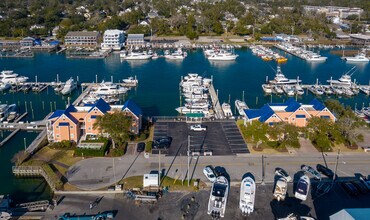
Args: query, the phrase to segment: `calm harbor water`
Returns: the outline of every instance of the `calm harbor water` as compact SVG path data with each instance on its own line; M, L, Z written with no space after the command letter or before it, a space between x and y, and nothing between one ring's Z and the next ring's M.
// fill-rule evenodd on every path
M0 70L10 69L21 75L28 76L30 81L35 81L35 75L40 82L55 81L58 73L60 80L65 81L70 77L76 78L78 76L80 82L93 82L97 74L98 81L105 80L109 81L112 77L115 82L124 78L136 75L139 81L138 87L130 92L128 96L136 101L142 108L145 114L149 116L165 115L172 116L177 115L175 108L179 106L179 84L181 77L191 72L207 77L213 76L215 88L218 89L220 102L228 102L229 96L233 107L235 99L241 99L243 90L246 103L252 108L261 106L267 102L280 102L286 100L286 96L264 96L261 85L265 80L267 75L270 80L274 77L275 62L266 62L254 55L247 49L235 50L239 57L235 62L209 62L200 50L189 52L187 58L183 61L167 61L163 59L148 61L120 61L118 54L114 54L106 59L68 59L62 54L37 53L34 58L12 59L0 59ZM370 76L370 64L348 64L340 59L340 57L330 54L328 50L324 50L319 53L330 58L325 62L311 64L294 56L287 54L288 62L282 65L282 70L288 78L301 78L304 84L314 84L317 78L322 85L331 77L336 79L356 65L356 71L351 77L361 84L369 84ZM30 121L43 119L51 110L64 109L67 102L67 98L55 94L52 88L49 89L40 94L7 93L0 96L0 103L14 103L18 105L21 112L28 111L28 116L24 119ZM36 190L34 183L27 188L27 181L14 179L11 173L11 156L23 147L23 136L31 141L37 134L21 132L1 149L0 157L3 168L0 177L4 177L0 185L0 194L17 193L24 189ZM360 108L363 104L369 106L369 98L362 94L351 98L330 97L337 98L343 103ZM309 102L314 96L307 93L301 97L296 98L301 102ZM76 91L71 98L72 102L81 91ZM40 186L37 190L43 188L47 195L48 189ZM318 99L324 99L324 95ZM41 180L39 184L45 184Z

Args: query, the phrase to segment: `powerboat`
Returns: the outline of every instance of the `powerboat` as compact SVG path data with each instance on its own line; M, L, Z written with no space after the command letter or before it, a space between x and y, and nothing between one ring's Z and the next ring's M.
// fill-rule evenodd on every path
M115 84L112 82L104 82L103 80L103 82L99 84L99 86L96 90L92 92L92 94L99 95L117 95L126 93L128 90L127 88L119 86L120 85Z
M245 109L249 109L249 108L245 102L240 100L236 100L235 103L235 105L239 113L240 114L238 115L245 116L245 112L244 111Z
M130 84L137 84L138 83L138 79L137 81L136 77L133 77L131 76L127 78L122 80L123 83Z
M221 106L224 113L224 116L227 118L232 118L233 116L231 109L231 108L230 104L227 103L223 103Z
M15 84L23 83L27 81L28 79L28 77L20 76L17 74L13 72L15 71L9 70L4 70L0 72L0 78L2 83Z
M302 87L300 87L302 86L298 84L296 85L295 86L295 90L298 95L303 95L304 93L304 91Z
M62 95L66 95L71 93L72 91L76 89L76 84L73 79L72 76L71 78L67 80L62 90L60 91Z
M286 96L294 96L295 94L295 92L294 87L287 85L283 85L282 87L283 91L288 95Z
M248 214L248 215L254 211L254 207L255 197L256 187L255 182L251 177L247 177L242 180L240 190L240 196L239 207L241 210L243 214Z
M183 60L187 55L187 53L182 51L182 50L180 47L178 50L172 53L171 53L168 51L165 52L165 56L163 56L167 59L172 60Z
M226 50L222 50L218 52L216 52L212 54L207 57L209 59L207 60L218 61L230 61L237 60L235 59L239 56L236 54L234 54L230 52L224 51Z
M310 180L308 176L307 175L303 175L299 180L297 184L297 188L295 194L295 196L296 198L301 200L304 201L306 200L310 189Z
M0 92L6 91L7 90L11 88L11 85L8 83L0 83Z
M277 199L277 201L284 201L286 196L287 190L287 179L285 177L281 176L280 176L276 183L273 195L274 199Z
M329 80L327 80L328 84L329 82L331 86L341 86L348 87L352 85L351 76L352 75L346 74L342 75L338 80L333 80L332 78Z
M148 54L145 52L131 52L123 51L120 53L120 57L121 59L130 60L146 60L151 59L153 55L149 54Z
M327 57L324 57L318 54L314 53L310 53L305 56L305 60L309 61L310 62L322 62L327 60Z
M6 120L12 111L13 113L16 109L16 105L14 104L9 105L5 104L1 104L0 107L0 121L2 122Z
M209 114L209 109L207 108L195 108L183 106L181 107L176 108L176 111L181 114L196 113L201 113L207 115Z
M270 84L262 84L262 88L265 93L267 94L271 94L273 92L272 87Z
M215 218L224 217L227 202L229 187L229 183L227 179L223 176L218 176L212 186L212 188L210 194L210 198L209 198L207 214L208 214Z
M277 66L276 74L274 79L269 81L270 84L279 85L294 84L298 84L302 81L298 79L290 79L286 78L282 71L280 66Z
M360 53L355 56L353 57L344 57L341 59L343 59L348 62L369 62L369 58L367 58L365 53Z

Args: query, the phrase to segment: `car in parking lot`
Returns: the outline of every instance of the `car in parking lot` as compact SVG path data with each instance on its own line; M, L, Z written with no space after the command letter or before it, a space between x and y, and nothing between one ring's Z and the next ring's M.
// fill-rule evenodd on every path
M156 140L153 141L153 148L156 149L166 149L170 147L172 141L172 137L166 136L165 137L161 137L156 139Z
M357 189L353 184L348 182L343 182L345 183L341 183L342 188L346 191L349 195L354 196L354 197L359 195L359 193Z
M206 131L207 129L207 127L203 125L199 124L195 125L190 126L190 130L193 131Z
M319 180L321 179L321 177L320 173L315 170L315 169L310 166L306 165L302 165L301 168L301 170L305 172L306 173L308 173L316 179Z
M207 177L209 181L214 182L216 180L216 176L213 170L213 167L211 166L206 166L203 170L204 175Z
M319 172L324 175L332 179L333 179L334 175L334 172L330 169L320 164L317 164L316 168L318 172ZM335 177L337 177L336 175Z
M137 152L143 152L145 149L145 143L141 142L137 144Z
M217 177L220 176L225 176L227 173L224 167L218 166L217 166L214 168L214 172Z
M365 152L370 152L370 146L363 146L362 148L364 151Z

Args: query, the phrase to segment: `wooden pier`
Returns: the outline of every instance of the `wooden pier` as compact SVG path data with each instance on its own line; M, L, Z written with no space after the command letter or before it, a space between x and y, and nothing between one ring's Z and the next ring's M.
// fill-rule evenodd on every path
M42 145L41 144L42 142L47 140L47 130L45 127L39 134L26 149L26 152L30 153L31 154L32 154L38 150Z
M18 212L23 211L29 212L36 211L46 211L50 204L51 203L47 200L43 200L39 201L31 202L18 204L15 206L16 207L11 209L13 213L14 212Z
M1 147L6 143L18 133L21 129L19 128L15 130L4 139L0 142L0 147Z
M13 166L12 169L12 173L16 176L40 176L44 178L49 185L52 190L55 191L56 191L55 185L54 183L47 174L41 166Z
M224 118L224 114L221 107L217 94L214 88L213 84L211 84L209 88L209 93L211 97L213 108L215 112L216 118L218 119L222 119Z
M14 123L17 123L26 116L28 115L28 112L26 112L24 113L14 120Z

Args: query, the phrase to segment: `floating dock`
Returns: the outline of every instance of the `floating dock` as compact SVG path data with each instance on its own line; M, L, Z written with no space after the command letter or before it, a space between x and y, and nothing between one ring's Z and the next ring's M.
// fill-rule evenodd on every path
M18 133L21 129L19 128L15 130L4 139L0 142L0 147L1 147L5 144Z
M224 117L223 111L216 92L212 83L209 87L209 93L211 97L213 108L215 112L216 118L219 119L223 119Z

